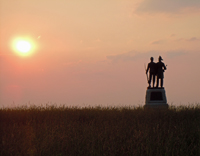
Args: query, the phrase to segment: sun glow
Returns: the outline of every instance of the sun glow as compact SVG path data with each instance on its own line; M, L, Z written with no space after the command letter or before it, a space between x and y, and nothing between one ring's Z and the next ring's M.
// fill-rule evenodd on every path
M19 39L15 39L13 42L13 46L12 46L14 51L19 55L24 56L28 56L35 50L35 46L32 40L25 38L17 38Z

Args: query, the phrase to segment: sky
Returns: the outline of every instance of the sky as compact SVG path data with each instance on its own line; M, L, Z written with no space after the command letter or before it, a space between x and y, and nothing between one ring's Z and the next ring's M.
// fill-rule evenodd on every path
M186 104L195 104L200 102L200 67L199 63L200 53L200 0L194 0L101 0L58 0L0 0L0 107L5 107L25 105L42 105L51 104L71 106L133 106L144 105L147 86L148 86L145 71L145 67L150 62L150 57L154 57L154 61L157 62L159 56L162 56L163 62L167 65L167 69L164 74L164 85L168 104L179 105ZM30 42L32 46L30 53L23 55L16 51L15 41L19 39L24 39Z

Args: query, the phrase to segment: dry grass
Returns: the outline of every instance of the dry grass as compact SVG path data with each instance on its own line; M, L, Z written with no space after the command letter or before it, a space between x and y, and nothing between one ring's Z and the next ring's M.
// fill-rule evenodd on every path
M105 107L76 108L49 106L45 107L33 106L31 107L7 108L0 109L0 155L4 156L19 155L49 155L57 156L72 155L93 155L98 156L106 155L110 156L119 155L143 155L162 156L160 155L173 156L183 155L192 156L200 156L200 107L198 104L194 106L182 106L176 107L172 106L167 110L144 110L142 107L134 108L123 107L119 108Z

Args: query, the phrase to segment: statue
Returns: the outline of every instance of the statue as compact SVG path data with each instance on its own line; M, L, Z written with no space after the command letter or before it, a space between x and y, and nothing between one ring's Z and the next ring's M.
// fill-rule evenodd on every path
M149 63L148 64L146 71L147 78L149 86L148 88L151 88L151 83L153 77L153 89L154 87L155 82L156 68L156 63L152 61L155 59L152 57L150 58L151 62ZM148 73L149 70L149 78L147 74Z
M159 87L159 79L161 82L160 87L163 88L163 84L164 72L166 70L166 66L165 65L162 61L163 60L161 56L159 56L158 61L159 62L155 63L153 62L154 58L152 57L150 58L151 62L149 63L148 64L146 71L147 78L149 86L147 87L149 88L154 88L155 80L155 76L157 79L156 89L157 88ZM152 87L151 87L151 83L152 79L153 79L152 85L153 83ZM149 70L149 78L147 74L148 73Z
M161 86L160 84L161 88L163 88L163 84L164 72L166 69L166 67L164 63L162 62L161 61L163 60L161 56L159 56L158 60L159 62L156 63L156 69L157 83L156 88L158 88L159 84L159 78L161 81Z
M147 80L149 85L146 91L145 102L144 108L147 109L152 108L150 109L154 108L163 109L168 109L169 105L167 104L167 100L165 90L163 86L164 71L166 70L166 66L165 65L162 61L163 60L161 56L159 56L157 64L153 62L153 57L150 58L151 62L149 63L148 64L147 69L145 66L145 70L147 77ZM157 82L156 87L154 87L155 81L155 77L157 78ZM159 85L159 81L161 81L160 86ZM152 82L152 86L151 88L151 84ZM152 81L153 78L153 83ZM149 71L149 74L148 73ZM149 75L149 78L148 76Z

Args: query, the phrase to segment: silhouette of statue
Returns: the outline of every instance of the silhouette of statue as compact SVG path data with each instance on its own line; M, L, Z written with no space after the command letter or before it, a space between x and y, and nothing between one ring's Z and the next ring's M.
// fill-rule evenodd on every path
M147 88L151 88L151 84L152 78L153 76L153 88L155 83L156 68L156 63L152 61L155 59L152 57L150 58L151 62L150 63L149 62L146 70L146 74L147 74L149 70L149 76L148 81L149 87Z
M157 79L157 83L156 87L158 88L159 84L159 78L161 81L161 88L163 88L163 84L164 72L166 69L166 67L164 63L162 62L161 61L163 60L161 56L159 56L158 60L159 62L156 63L156 69Z

